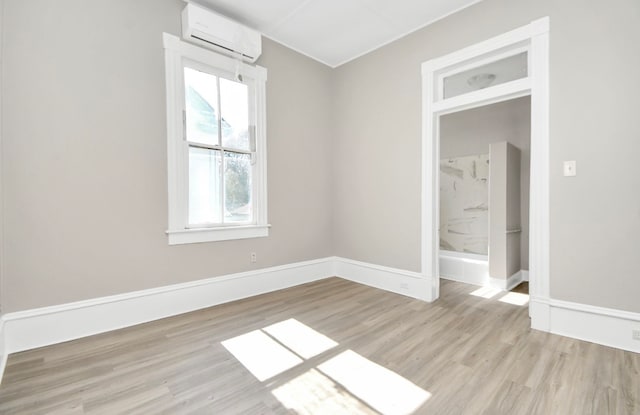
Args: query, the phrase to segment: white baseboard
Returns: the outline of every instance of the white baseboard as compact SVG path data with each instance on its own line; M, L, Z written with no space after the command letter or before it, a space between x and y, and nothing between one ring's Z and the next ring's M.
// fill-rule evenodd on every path
M522 282L524 281L523 276L523 271L518 271L512 275L507 279L502 279L489 277L489 285L493 288L499 289L505 291L510 291Z
M430 298L433 291L432 279L423 277L420 273L382 266L348 259L339 257L334 257L335 275L351 281L403 295L426 301L434 301Z
M437 289L431 279L425 278L419 273L336 257L330 257L191 282L187 283L60 305L6 314L0 318L0 381L9 354L101 333L294 286L334 276L425 301L433 301L430 297ZM631 330L640 330L640 314L547 299L531 298L532 328L640 353L640 342L631 339ZM515 285L524 279L524 272L519 272L504 282L505 289Z
M548 299L541 299L530 295L529 304L529 313L531 320L531 328L537 330L542 331L549 332L550 322L550 308Z
M510 291L522 282L524 281L528 281L528 271L522 270L517 272L507 279L506 280L502 279L489 277L487 274L481 275L476 272L461 274L457 273L453 274L443 274L441 271L441 278L458 282L485 287L489 287L505 291Z
M4 321L0 316L0 384L2 381L2 379L6 365L8 356L5 345Z
M334 276L400 294L429 301L429 282L418 273L335 257L291 264L140 291L65 304L5 314L0 320L0 382L8 354L81 338L217 305Z
M480 286L487 286L489 283L489 270L488 259L484 258L480 255L466 254L445 254L441 253L439 256L439 267L440 277L449 280Z
M180 284L42 308L5 314L2 318L4 324L5 354L13 353L67 341L176 315L232 301L294 286L333 276L333 260L329 257L324 259L302 262Z
M640 313L636 313L582 304L550 299L533 299L532 327L560 335L633 352L640 353L640 341L632 339L632 330L640 330ZM534 320L538 320L537 324L533 324Z

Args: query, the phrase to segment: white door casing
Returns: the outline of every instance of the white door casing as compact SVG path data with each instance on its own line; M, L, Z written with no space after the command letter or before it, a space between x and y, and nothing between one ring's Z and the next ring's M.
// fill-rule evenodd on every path
M531 95L531 157L530 232L530 312L533 328L548 331L549 326L549 28L549 18L545 17L519 28L444 56L422 63L422 227L421 274L428 281L426 297L430 302L439 298L439 162L440 158L439 119L441 115L465 110L524 96ZM498 60L524 51L528 54L528 69L526 77L445 99L443 89L444 77Z

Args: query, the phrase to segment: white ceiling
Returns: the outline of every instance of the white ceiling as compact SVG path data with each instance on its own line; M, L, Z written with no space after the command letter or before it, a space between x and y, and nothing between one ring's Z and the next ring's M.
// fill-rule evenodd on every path
M259 31L267 37L332 67L336 67L393 41L461 9L476 3L481 0L285 0L197 0L197 2Z

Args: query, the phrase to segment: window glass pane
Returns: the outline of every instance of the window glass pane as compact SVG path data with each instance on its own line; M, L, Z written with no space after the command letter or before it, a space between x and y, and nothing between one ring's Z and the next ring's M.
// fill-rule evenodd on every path
M221 182L221 151L191 147L189 149L189 216L188 220L190 225L214 223L222 223Z
M185 91L186 129L187 140L191 142L213 145L219 144L218 137L218 118L217 77L213 75L185 67L184 72Z
M527 53L524 52L519 54L481 66L444 78L444 98L449 98L492 86L527 77L528 67Z
M221 119L222 145L225 147L239 149L249 151L250 147L249 136L248 89L247 85L222 78L220 78L220 91L221 111L222 121Z
M252 209L251 190L252 186L251 167L251 156L247 154L224 152L225 164L225 222L252 222Z

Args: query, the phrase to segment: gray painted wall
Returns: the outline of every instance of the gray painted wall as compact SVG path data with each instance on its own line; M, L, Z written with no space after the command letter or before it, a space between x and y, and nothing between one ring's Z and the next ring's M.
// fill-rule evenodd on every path
M2 176L4 181L5 312L171 284L250 269L326 256L333 254L377 264L420 271L420 63L515 28L545 15L551 16L551 295L557 299L640 312L637 245L640 232L640 191L640 173L635 159L640 152L638 109L640 56L636 51L640 32L640 3L635 0L598 1L592 0L485 0L333 71L265 39L263 65L269 69L268 100L270 238L170 247L166 244L166 152L162 31L178 34L181 0L6 0L3 30ZM562 177L562 160L578 160L578 177ZM258 263L249 264L249 251L258 252Z
M264 38L261 64L267 68L269 222L273 225L269 238L175 246L167 245L167 192L164 63L162 31L179 35L182 0L6 0L5 5L3 51L3 132L2 175L5 179L4 241L5 245L5 311L20 310L195 280L230 273L324 257L331 254L331 205L330 178L326 173L330 155L331 69ZM257 252L258 263L250 264L251 251Z
M441 158L468 155L488 152L489 144L506 141L510 143L521 151L521 159L520 185L521 191L521 220L522 227L520 256L522 269L529 270L529 239L530 149L531 115L530 97L524 97L490 105L445 115L440 118L440 134Z
M640 54L636 53L640 32L640 2L633 0L602 2L591 0L485 0L341 67L335 73L336 100L335 171L335 243L337 255L369 262L416 271L420 271L420 239L421 63L524 25L540 17L551 16L550 86L550 163L550 272L551 296L557 299L639 312L640 257L637 253L640 231L640 193L629 189L640 189L640 171L635 159L640 152L640 123L637 115L640 92ZM562 160L577 160L577 176L569 179L562 176Z

